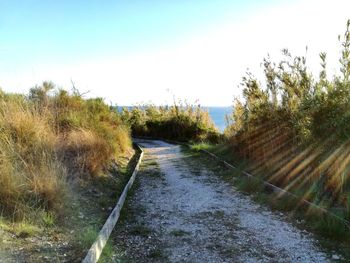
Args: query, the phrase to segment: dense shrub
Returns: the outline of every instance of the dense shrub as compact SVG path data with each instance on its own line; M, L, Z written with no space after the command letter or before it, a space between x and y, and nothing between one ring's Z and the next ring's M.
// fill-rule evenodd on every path
M221 136L210 118L209 113L199 106L176 104L176 103L172 106L162 106L146 105L135 107L131 109L124 108L121 115L124 120L130 124L133 136L145 136L175 140L180 141L208 141L216 143L220 140Z
M319 203L327 203L333 206L349 207L350 203L350 187L349 176L350 160L349 156L350 150L350 36L349 28L349 22L341 43L340 74L329 78L326 69L326 54L321 52L321 70L318 78L313 76L307 66L305 57L293 57L287 50L283 50L284 59L278 63L274 63L268 58L263 61L263 67L265 75L265 81L262 85L251 73L243 78L243 100L236 100L233 114L228 119L232 121L225 133L229 138L232 147L244 157L253 161L256 171L263 171L267 179L288 189L304 192L305 197Z
M60 90L52 99L52 103L49 107L51 111L55 113L53 124L56 128L57 133L59 137L58 151L60 155L70 168L74 168L80 174L86 172L96 174L114 157L119 153L122 153L130 149L131 141L129 128L125 125L115 111L114 111L99 98L84 100L77 92L70 95L65 90Z

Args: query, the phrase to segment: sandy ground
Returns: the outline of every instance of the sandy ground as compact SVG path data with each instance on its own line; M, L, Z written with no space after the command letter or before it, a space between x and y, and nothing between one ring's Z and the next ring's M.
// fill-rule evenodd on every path
M255 203L246 195L239 192L202 167L192 167L186 162L179 146L172 145L161 141L139 141L140 145L145 149L145 159L138 176L138 189L128 200L128 208L134 217L118 226L114 239L117 245L126 250L126 257L136 262L327 262L336 261L343 258L337 254L326 252L310 233L300 229L288 222L282 213L272 211Z

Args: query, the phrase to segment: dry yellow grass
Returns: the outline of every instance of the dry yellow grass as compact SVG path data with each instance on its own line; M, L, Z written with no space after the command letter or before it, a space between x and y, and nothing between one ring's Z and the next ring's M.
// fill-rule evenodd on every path
M93 131L84 129L70 131L67 136L63 137L60 143L60 148L61 152L65 155L64 159L69 162L82 173L83 172L88 172L94 174L98 172L102 168L105 163L105 160L109 159L112 153L112 149L103 138L97 136Z
M130 149L131 142L129 129L122 122L116 114L100 99L94 99L84 100L80 95L59 91L50 96L49 92L54 85L45 82L43 85L32 89L29 96L6 94L0 90L0 215L16 219L32 218L43 213L38 213L39 210L53 212L57 218L64 212L65 202L69 192L68 181L74 176L78 176L88 179L85 175L97 175L104 169L115 156Z
M58 160L55 151L56 137L51 128L46 118L28 106L21 103L15 100L2 100L0 110L0 167L1 171L0 178L0 202L2 214L14 216L16 218L21 218L29 216L33 207L41 207L52 210L58 213L62 206L65 194L65 169Z

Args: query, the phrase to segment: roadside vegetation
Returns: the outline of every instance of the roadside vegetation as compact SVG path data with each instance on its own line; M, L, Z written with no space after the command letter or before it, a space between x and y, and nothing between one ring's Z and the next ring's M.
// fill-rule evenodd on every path
M265 74L265 80L261 82L249 72L242 80L243 99L235 99L232 115L227 116L228 126L225 131L226 142L216 146L205 144L194 145L194 149L208 149L239 167L236 182L240 189L254 193L263 191L262 180L267 181L293 193L303 199L314 203L341 218L350 220L350 160L349 156L350 146L350 43L349 21L344 35L339 38L341 46L340 59L340 70L338 75L329 76L327 72L327 53L320 53L321 69L318 76L313 75L307 65L306 57L292 56L288 50L282 50L283 59L277 63L272 61L269 57L263 60L262 66ZM346 235L348 230L334 218L310 209L315 225L324 232L336 236ZM256 181L240 175L239 169L249 171L256 176ZM290 206L294 209L301 206L297 199L292 205L285 202L280 203L279 207ZM267 199L266 195L260 195L260 199ZM275 196L275 200L280 198Z
M52 83L45 82L41 85L31 89L29 95L10 94L0 91L0 124L1 148L0 163L2 172L0 176L0 210L2 215L17 219L22 219L33 214L34 210L50 211L59 217L69 190L67 184L69 179L97 176L118 155L130 149L131 143L128 127L124 125L116 113L112 112L102 99L92 99L84 100L76 90L71 94L64 90L55 91Z
M145 105L133 107L131 109L123 108L121 115L123 120L131 126L133 136L159 138L179 141L184 142L195 141L193 142L206 141L216 143L220 141L222 137L209 115L209 112L199 106L174 102L174 105L170 106L163 106Z
M77 218L81 221L86 221L83 210L91 205L91 201L100 202L103 198L106 202L97 209L103 208L105 213L96 215L103 221L108 207L113 205L120 186L125 180L117 177L127 173L121 171L121 165L126 167L127 163L120 165L120 160L131 158L133 153L129 126L125 125L118 114L114 111L99 98L91 99L86 99L75 89L71 92L55 88L53 84L45 81L42 85L32 88L28 95L12 94L0 90L0 231L11 233L17 238L25 238L39 233L43 234L43 228L59 226L67 227ZM82 199L90 200L88 205L74 205L83 203ZM77 232L82 224L77 222ZM105 198L103 191L110 196ZM113 193L113 201L109 200Z

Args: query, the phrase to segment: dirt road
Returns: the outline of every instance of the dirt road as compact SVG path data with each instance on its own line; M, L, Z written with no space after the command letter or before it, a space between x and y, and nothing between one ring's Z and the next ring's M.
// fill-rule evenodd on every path
M145 160L138 175L138 187L128 202L128 211L131 217L119 226L115 237L115 242L126 251L126 257L136 262L328 262L342 260L341 256L331 251L326 252L310 233L300 229L288 222L282 213L272 211L255 203L246 195L239 192L206 169L198 166L189 165L179 146L173 145L160 141L141 141L140 145L145 149Z

